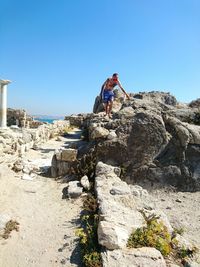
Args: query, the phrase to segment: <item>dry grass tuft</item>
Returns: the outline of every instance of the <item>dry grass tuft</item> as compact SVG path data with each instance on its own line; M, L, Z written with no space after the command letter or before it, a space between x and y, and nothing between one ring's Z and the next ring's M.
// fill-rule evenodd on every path
M10 234L13 230L18 231L19 231L19 224L18 222L13 220L9 220L6 224L6 225L4 229L4 233L0 235L2 238L7 239L10 237Z

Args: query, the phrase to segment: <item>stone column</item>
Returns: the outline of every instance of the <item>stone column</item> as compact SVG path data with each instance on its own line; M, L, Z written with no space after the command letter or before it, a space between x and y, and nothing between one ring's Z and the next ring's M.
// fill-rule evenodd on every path
M1 80L0 78L0 128L6 128L7 126L7 84L11 83L10 82L9 80Z

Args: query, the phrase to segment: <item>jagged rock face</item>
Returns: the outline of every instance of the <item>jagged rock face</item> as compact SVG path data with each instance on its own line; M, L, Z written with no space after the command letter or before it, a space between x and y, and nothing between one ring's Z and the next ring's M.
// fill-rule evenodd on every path
M149 106L157 107L158 108L159 107L163 109L168 109L173 107L176 106L177 102L176 98L168 93L158 92L154 91L149 93L145 93L131 94L131 101L129 101L125 102L123 94L118 89L114 90L115 96L115 98L113 104L113 111L116 112L118 111L125 106L129 106L132 105L138 108L141 104L144 108L145 105L148 109ZM104 110L102 102L100 96L97 96L93 107L93 112L96 113L102 112Z
M190 105L178 103L175 98L168 93L151 92L149 93L142 93L131 95L130 100L123 101L121 97L114 100L121 102L121 107L117 112L113 112L113 119L106 119L102 113L96 114L89 114L83 118L83 127L87 130L90 143L93 142L96 153L97 160L103 161L104 163L121 166L124 171L124 178L131 183L137 182L144 186L148 186L159 182L161 186L167 183L174 186L178 186L185 190L200 190L200 164L198 159L200 158L200 126L197 125L198 113L197 105L200 100L197 100L194 108ZM96 135L97 129L101 129L101 133L107 134ZM98 105L95 103L95 112L98 112Z
M168 115L172 117L176 117L178 119L183 122L190 122L194 120L195 118L195 111L197 110L186 107L184 107L182 108L169 110L167 113Z
M98 113L104 111L104 107L102 101L101 102L101 98L102 97L98 96L95 98L95 102L93 107L93 111L94 113Z
M162 176L168 176L168 180L172 178L171 170L174 168L174 174L176 174L173 181L174 185L178 185L182 187L186 187L190 190L194 190L200 188L199 184L200 180L200 165L199 161L200 153L200 126L190 124L182 122L176 118L170 117L164 117L165 124L167 130L172 136L168 143L163 152L158 155L157 159L159 163L159 167L164 170L165 170L165 174Z
M118 137L115 141L111 140L103 142L98 146L98 150L97 154L99 159L105 162L109 162L112 158L113 163L117 164L121 166L130 166L133 168L137 168L142 166L148 164L152 163L154 159L164 148L167 143L167 135L165 127L161 116L158 116L154 114L149 114L146 112L136 113L132 119L127 121L121 124L116 131Z
M167 143L167 135L165 127L161 116L153 115L146 113L139 113L135 115L132 121L130 132L128 135L127 144L129 157L132 159L131 164L134 168L151 163L154 159L163 149Z
M200 108L200 98L197 99L189 103L189 107L194 108Z

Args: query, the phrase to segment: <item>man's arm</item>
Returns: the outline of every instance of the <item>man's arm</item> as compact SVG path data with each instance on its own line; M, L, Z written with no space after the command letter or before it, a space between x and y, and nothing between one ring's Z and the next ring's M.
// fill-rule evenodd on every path
M128 95L122 86L119 80L118 79L118 84L123 93L125 94L128 99L130 99L129 95Z

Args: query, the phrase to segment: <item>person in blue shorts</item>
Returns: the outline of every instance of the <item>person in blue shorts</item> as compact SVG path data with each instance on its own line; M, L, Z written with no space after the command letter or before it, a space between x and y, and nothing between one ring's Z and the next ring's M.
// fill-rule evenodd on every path
M118 85L122 91L126 96L129 100L130 99L129 95L126 92L122 86L118 78L118 74L116 73L114 73L111 78L108 78L103 84L101 88L101 92L100 95L102 100L103 100L106 116L111 117L111 114L114 97L114 93L113 91L114 87Z

